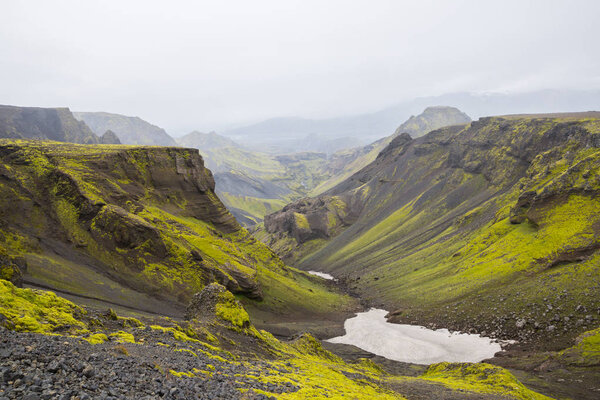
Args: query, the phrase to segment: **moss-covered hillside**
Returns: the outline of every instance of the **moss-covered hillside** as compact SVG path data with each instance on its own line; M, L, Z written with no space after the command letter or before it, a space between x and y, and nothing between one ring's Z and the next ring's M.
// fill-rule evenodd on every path
M199 314L192 313L186 321L161 317L140 319L120 316L112 310L101 313L79 307L67 300L47 291L17 288L8 281L0 279L0 363L3 373L0 383L0 393L10 398L25 398L37 394L50 398L75 393L74 397L152 398L253 399L397 399L416 398L473 399L550 399L527 388L505 369L487 364L441 363L418 369L408 375L387 372L369 359L347 362L324 349L318 341L306 333L290 343L279 341L270 334L255 328L244 309L224 287L213 284L200 294ZM45 381L43 387L36 385L36 379ZM5 331L6 327L19 333Z
M324 286L320 280L283 264L277 255L242 229L214 193L214 180L197 151L193 149L97 145L89 146L51 142L0 140L0 257L3 261L2 277L34 286L50 288L92 303L110 304L169 315L179 315L191 297L211 282L219 282L241 297L251 309L287 314L295 312L322 313L353 307L354 302Z
M262 239L282 253L301 258L301 267L325 271L345 279L350 288L374 304L382 304L395 311L391 320L433 324L523 340L535 339L552 346L598 325L600 274L600 116L596 113L483 118L465 127L444 128L417 139L402 135L394 139L375 161L307 206L305 201L289 205L281 212L270 217L270 233L262 232ZM352 219L331 220L331 199L336 199L340 209L355 215ZM318 234L328 222L332 223L331 235ZM289 213L304 214L292 219Z

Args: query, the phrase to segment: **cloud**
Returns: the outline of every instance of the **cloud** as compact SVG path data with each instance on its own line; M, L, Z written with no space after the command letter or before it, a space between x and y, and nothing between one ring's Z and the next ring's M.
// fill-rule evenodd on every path
M102 110L140 116L179 134L194 129L206 130L283 115L323 117L371 111L411 97L441 94L450 91L524 91L545 88L598 88L600 63L597 39L600 35L600 26L594 22L600 11L599 1L510 1L494 2L468 1L343 1L339 0L269 1L45 1L7 1L0 16L0 81L3 103L45 106L67 106L77 110Z

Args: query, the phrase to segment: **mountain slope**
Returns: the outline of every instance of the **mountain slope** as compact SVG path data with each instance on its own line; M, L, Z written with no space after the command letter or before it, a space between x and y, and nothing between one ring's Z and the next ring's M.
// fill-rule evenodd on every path
M0 256L12 266L9 275L22 274L25 284L61 291L82 301L96 302L177 316L194 294L210 283L219 282L242 297L250 309L268 313L326 313L337 307L353 307L353 301L330 290L306 274L285 266L272 251L251 237L234 219L214 193L214 180L197 151L191 149L105 145L88 146L47 142L0 140Z
M101 135L109 130L114 132L119 137L121 144L147 145L168 146L172 146L176 145L175 140L165 132L165 130L157 126L151 124L137 117L131 117L122 115L103 112L74 112L73 114L77 119L86 123L97 135Z
M313 189L310 193L311 196L315 196L330 189L349 177L376 159L377 155L391 142L393 138L404 132L408 133L414 138L419 137L433 130L447 126L466 124L472 120L467 115L456 108L445 106L436 106L434 107L428 107L420 114L416 116L412 116L398 127L393 134L377 141L367 146L357 148L338 152L332 155L328 163L328 168L331 172L329 178Z
M598 291L600 271L600 113L582 113L532 116L512 116L483 118L466 126L443 128L415 140L406 134L396 137L380 154L375 161L318 198L287 205L282 211L265 217L266 234L261 232L261 238L282 255L299 260L301 268L322 270L345 279L351 288L373 304L382 304L396 311L391 320L436 324L457 329L473 330L495 336L541 341L542 345L555 346L598 322L598 317L585 310L598 310L600 299L586 294Z
M54 140L56 141L89 144L99 143L100 139L90 129L85 123L76 120L71 112L68 108L46 108L24 107L0 105L0 138L29 139ZM109 136L105 139L109 141Z

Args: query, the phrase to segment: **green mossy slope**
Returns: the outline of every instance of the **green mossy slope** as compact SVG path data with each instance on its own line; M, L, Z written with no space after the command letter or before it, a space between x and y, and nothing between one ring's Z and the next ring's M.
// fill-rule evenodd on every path
M596 294L600 286L600 123L597 112L579 115L498 117L484 118L465 127L443 128L416 140L399 136L368 166L320 198L326 203L327 196L337 196L360 214L353 223L332 239L317 238L314 252L300 260L302 268L322 270L343 278L366 299L396 311L391 320L434 324L524 340L551 337L554 345L598 324L598 316L585 310L596 310L600 305ZM310 243L277 233L263 239L275 249L281 248L302 254ZM309 221L320 209L314 207L304 211ZM293 204L286 207L297 211L300 207Z
M88 146L47 142L2 140L0 144L0 214L3 224L0 228L0 245L8 255L26 260L24 275L26 283L48 287L74 295L88 297L148 311L177 313L195 293L211 282L220 282L231 291L252 300L267 310L271 305L310 312L327 312L337 306L353 307L351 300L305 278L305 274L284 265L274 253L240 227L215 194L213 177L196 150L189 149L101 145ZM285 296L288 291L297 294L307 301ZM270 284L269 297L264 295L264 283Z

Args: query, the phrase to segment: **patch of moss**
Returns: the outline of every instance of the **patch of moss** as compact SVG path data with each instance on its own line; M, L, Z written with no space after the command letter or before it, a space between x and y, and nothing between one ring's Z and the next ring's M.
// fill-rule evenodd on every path
M134 335L128 332L123 331L119 331L117 332L111 333L109 336L119 343L135 343L135 339Z
M550 398L541 394L532 391L527 388L514 377L510 372L503 368L484 363L454 363L444 362L431 365L426 372L420 379L438 382L454 389L459 389L483 393L495 394L509 396L513 398L525 400L541 400Z
M85 311L71 302L58 296L52 292L39 290L18 288L8 281L0 279L0 313L7 318L7 327L16 331L46 333L62 330L70 330L74 332L82 331L86 329L85 323L78 319L78 315L83 315Z
M310 230L310 226L309 222L307 218L304 214L298 213L294 213L295 223L296 225L299 229Z
M87 341L91 344L100 344L105 342L109 340L106 334L102 333L97 333L92 335L84 339Z
M225 291L219 295L219 302L216 304L215 309L216 315L223 320L231 323L235 327L239 328L248 327L250 320L248 313L229 291Z
M600 365L600 328L585 332L577 337L575 345L558 353L558 359L570 364L575 365L587 366Z

